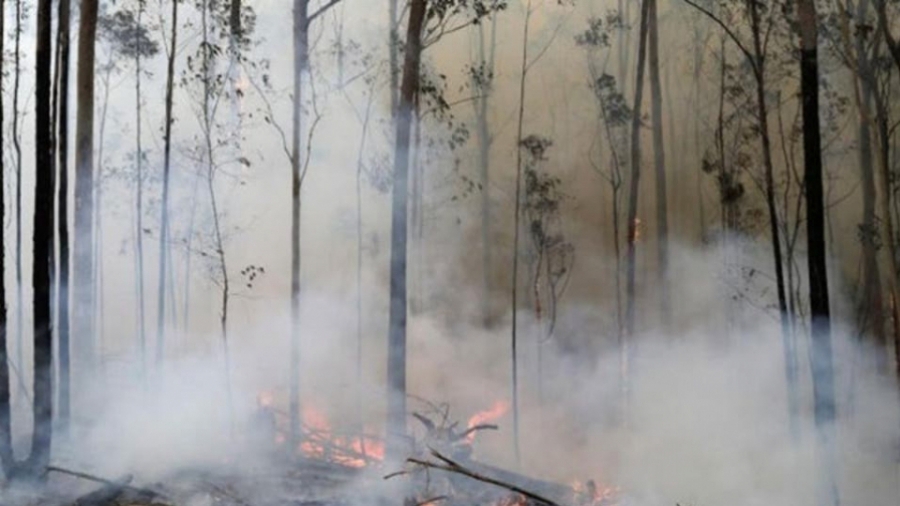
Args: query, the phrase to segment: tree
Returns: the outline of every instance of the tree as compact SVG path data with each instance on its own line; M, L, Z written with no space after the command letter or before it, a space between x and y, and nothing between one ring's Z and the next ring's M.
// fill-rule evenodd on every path
M72 259L73 279L73 302L72 325L73 333L79 338L76 347L79 357L88 367L93 361L94 331L92 323L94 307L93 224L93 207L94 173L93 156L95 48L98 16L98 0L83 0L81 7L78 48L78 64L76 80L77 96L75 175L74 189L75 193L74 220L75 233Z
M53 260L51 249L54 235L53 220L53 207L37 205L41 201L51 201L54 193L53 180L53 159L51 117L51 67L52 63L51 34L51 0L39 0L37 10L37 26L35 89L35 204L33 238L33 278L34 370L32 451L26 467L34 477L42 475L49 463L52 437L53 393L52 367L53 363L52 294L50 273Z
M799 407L799 395L797 383L797 363L795 338L792 332L792 314L789 310L787 292L785 286L784 261L776 205L774 167L768 118L769 110L767 102L766 78L767 46L764 40L772 31L772 26L779 10L769 9L769 26L763 27L759 2L747 0L745 4L752 37L752 49L748 49L746 45L724 21L709 10L690 0L683 0L721 27L730 40L736 45L750 65L755 86L758 135L760 141L764 171L764 190L769 220L769 229L775 273L776 289L785 359L785 372L788 395L788 410L792 433L797 434L797 415Z
M164 360L165 330L166 324L165 293L168 265L168 254L167 247L169 236L169 211L171 168L171 159L174 89L174 66L177 47L178 19L178 0L171 0L171 25L170 40L167 48L168 52L166 76L164 134L164 154L162 184L159 249L158 261L159 263L158 276L156 345L156 366L159 371Z
M406 384L407 258L408 177L411 139L411 127L417 93L421 61L423 29L426 17L426 0L411 0L406 39L403 70L398 107L396 113L396 134L394 150L394 170L391 215L390 286L390 304L388 350L388 415L387 428L388 458L399 459L405 450L406 421Z
M823 471L819 502L822 505L839 503L835 471L834 426L836 416L829 299L827 277L822 166L822 155L819 110L819 93L817 24L815 0L798 0L796 5L800 36L800 59L806 201L807 205L807 236L811 323L811 362L814 396L814 418L822 450Z
M490 182L489 172L490 166L490 151L493 139L490 133L488 111L494 76L497 31L496 22L497 17L495 13L491 18L489 43L485 39L485 26L480 22L476 28L478 32L478 56L474 65L471 69L471 81L477 96L473 102L477 125L479 182L481 189L481 227L482 249L482 298L481 302L483 323L487 326L491 323L491 306L490 302L492 263L491 207Z
M11 438L11 419L10 386L8 347L8 327L6 293L5 282L0 282L0 469L7 475L15 464ZM6 170L5 157L0 156L0 223L5 223L6 206L5 197L5 182ZM0 272L5 278L6 258L6 247L5 233L0 231ZM5 55L5 14L0 19L0 55ZM4 101L0 99L0 125L5 125L5 108ZM5 13L5 0L0 0L0 13ZM3 74L0 72L0 96L3 89ZM5 130L0 127L0 141L3 140Z
M641 15L636 76L631 128L631 173L627 213L626 288L626 307L622 341L620 348L622 371L631 371L632 367L635 327L636 247L639 223L637 216L641 167L641 152L640 139L641 115L644 87L644 79L650 0L644 0L641 5ZM628 413L628 403L631 393L630 377L622 377L623 417L627 421Z
M303 178L308 165L310 145L303 146L305 119L304 99L306 92L305 80L310 76L310 50L309 31L311 23L342 0L330 0L312 13L309 9L311 0L293 0L293 29L294 47L292 132L291 141L292 206L291 219L291 335L289 408L290 412L290 440L295 448L299 442L300 436L300 355L301 351L300 330L301 256L301 194ZM304 150L307 156L305 161L301 160ZM310 133L315 129L311 126Z
M16 164L16 187L15 191L16 223L16 263L15 267L16 289L16 320L17 324L16 343L16 353L15 368L21 368L24 363L23 348L24 321L23 266L24 254L22 237L23 233L22 188L22 151L21 147L19 98L20 92L21 70L21 38L24 20L24 13L22 0L16 0L15 9L16 26L14 48L14 72L12 133ZM19 398L23 398L26 388L20 372L18 378L18 387Z
M56 123L57 155L56 160L58 180L57 211L57 223L59 251L59 260L57 304L59 369L59 415L60 425L65 431L69 422L71 405L69 311L70 259L68 228L68 208L69 204L68 191L68 122L69 108L68 104L70 52L69 46L70 28L70 0L59 0L57 18L56 75L54 97L57 107L53 109L57 119Z
M657 0L646 0L649 4L647 17L648 60L651 94L651 112L652 116L657 216L657 248L658 264L657 268L658 292L662 325L665 329L671 321L670 291L669 287L668 214L667 193L662 115L662 91L660 77L659 52L659 34L657 8Z

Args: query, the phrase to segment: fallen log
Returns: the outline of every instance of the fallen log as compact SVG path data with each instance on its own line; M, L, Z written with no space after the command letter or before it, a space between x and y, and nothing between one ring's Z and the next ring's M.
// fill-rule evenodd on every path
M541 491L530 490L519 485L514 481L501 479L475 470L456 462L432 449L430 454L440 462L428 461L416 458L410 458L406 461L426 468L441 470L465 476L481 482L500 487L523 496L532 501L548 506L563 506L560 502L542 495ZM522 476L517 477L506 471L508 477L518 479ZM567 493L571 494L571 489L566 487Z
M56 466L47 466L45 471L59 473L105 485L104 487L96 491L99 497L103 495L99 492L105 491L108 493L118 490L118 494L114 498L125 495L132 501L140 503L151 503L165 498L164 494L148 489L129 485L133 477L129 475L118 480L114 481L110 480L87 473L68 469ZM80 501L90 500L87 496L77 499L74 504L78 506L85 506L89 504L103 504L101 503L85 503Z
M459 463L477 474L490 477L503 482L512 484L523 489L535 492L559 504L570 504L574 496L574 489L568 485L535 478L488 464L467 459Z

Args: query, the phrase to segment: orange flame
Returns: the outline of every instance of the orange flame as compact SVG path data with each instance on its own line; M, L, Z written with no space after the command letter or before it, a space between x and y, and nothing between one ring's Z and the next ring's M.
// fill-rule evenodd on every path
M370 435L352 436L338 435L334 433L328 420L324 414L313 407L308 406L303 409L302 417L305 430L304 440L299 447L299 451L307 457L325 459L351 467L364 467L374 461L382 461L384 457L384 442Z
M502 400L501 401L497 401L487 410L479 412L470 417L467 423L467 429L471 429L479 425L496 421L507 413L510 408L510 403ZM466 442L470 443L474 442L474 439L477 432L470 432L466 438Z

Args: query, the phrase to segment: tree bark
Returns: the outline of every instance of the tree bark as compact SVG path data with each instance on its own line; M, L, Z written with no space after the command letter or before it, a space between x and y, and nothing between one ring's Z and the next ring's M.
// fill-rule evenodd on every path
M818 94L817 27L815 0L798 0L797 5L801 46L800 60L806 200L808 261L811 321L811 363L814 398L814 418L820 442L822 468L819 504L839 504L835 472L834 425L836 418L834 380L825 239L823 178Z
M75 349L82 366L91 367L94 357L93 300L94 296L93 283L93 203L94 175L93 156L95 48L97 23L98 0L82 0L81 6L78 48L76 149L74 188L75 192L74 221L75 232L72 263L74 301L72 319L73 333L79 337Z
M418 89L422 43L421 39L426 10L426 0L411 0L402 82L398 107L396 114L396 130L392 200L390 272L390 303L387 381L388 392L387 449L389 459L396 460L402 458L406 450L406 371L407 283L408 173L409 169L411 125L415 108L415 101Z
M40 476L49 463L52 434L53 395L52 372L53 355L52 336L52 295L50 274L52 262L51 247L54 235L53 206L40 205L40 202L53 202L53 160L51 116L51 67L52 63L51 0L39 0L37 7L37 21L35 87L35 197L32 280L33 284L34 370L32 451L28 461L28 470L36 476Z

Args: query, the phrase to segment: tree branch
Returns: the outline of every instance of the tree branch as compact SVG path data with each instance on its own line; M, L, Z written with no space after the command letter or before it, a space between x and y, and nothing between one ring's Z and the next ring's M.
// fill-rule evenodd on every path
M342 0L330 0L328 3L322 6L317 10L307 17L307 27L311 24L314 19L324 14L325 13L341 1Z
M720 19L713 13L691 0L683 0L684 2L693 7L720 26L738 47L748 60L749 60L755 71L758 71L757 64L752 54L743 44L734 32Z

